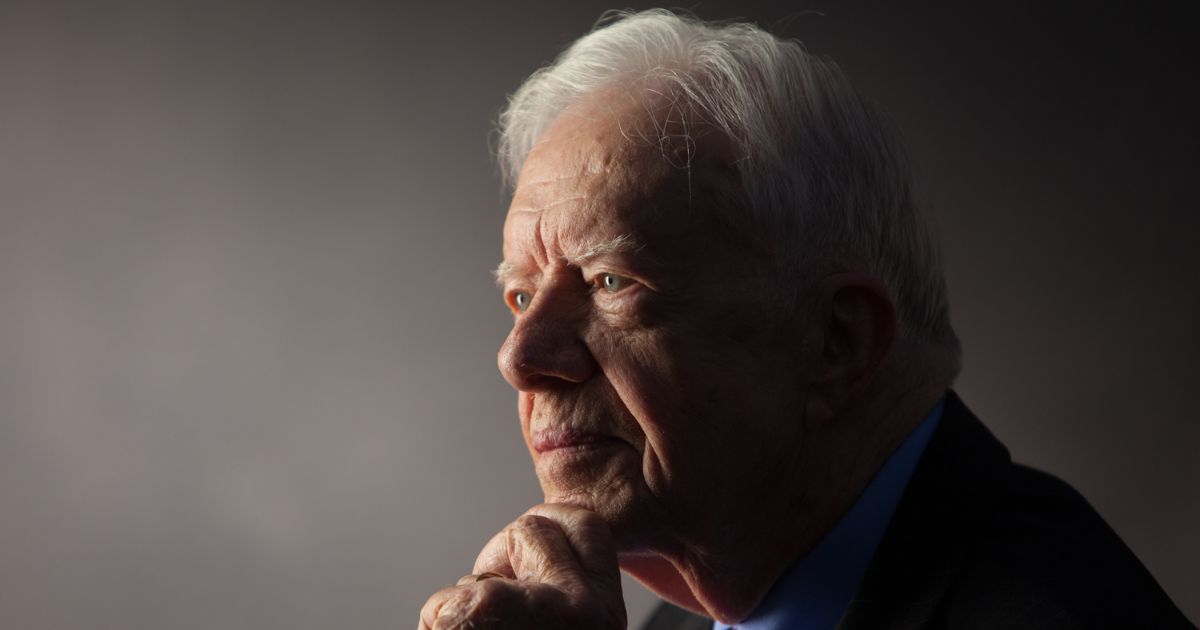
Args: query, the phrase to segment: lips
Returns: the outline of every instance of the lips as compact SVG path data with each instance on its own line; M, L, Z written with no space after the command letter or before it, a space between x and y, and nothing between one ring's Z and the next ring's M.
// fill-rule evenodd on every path
M580 450L607 445L617 441L611 436L598 433L559 429L545 429L535 433L532 440L534 450L539 454L562 449L575 449Z

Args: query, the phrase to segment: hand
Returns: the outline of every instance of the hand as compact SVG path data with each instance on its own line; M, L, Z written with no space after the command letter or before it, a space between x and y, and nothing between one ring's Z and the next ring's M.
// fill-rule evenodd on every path
M615 546L607 523L591 511L563 504L542 504L533 507L491 539L479 554L471 574L460 580L458 585L440 590L428 599L421 611L419 630L439 630L455 628L490 629L531 628L597 630L625 630L626 619ZM496 573L499 577L476 578L484 573Z

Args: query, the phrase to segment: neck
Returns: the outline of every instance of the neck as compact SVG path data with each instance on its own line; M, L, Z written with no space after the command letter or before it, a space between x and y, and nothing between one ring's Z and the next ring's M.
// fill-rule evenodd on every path
M790 477L776 481L717 528L709 528L678 548L621 556L622 569L667 601L730 625L747 619L776 582L790 566L808 553L854 504L870 480L943 394L947 383L939 378L895 391L869 391L859 399L873 402L840 413L830 422L822 423L799 448Z

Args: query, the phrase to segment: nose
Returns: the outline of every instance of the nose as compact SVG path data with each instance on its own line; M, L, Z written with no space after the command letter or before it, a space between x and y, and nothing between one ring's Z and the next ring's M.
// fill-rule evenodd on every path
M536 297L528 310L517 318L513 328L498 352L498 367L505 378L516 390L528 392L542 391L584 382L590 378L596 369L595 359L579 334L579 315L562 305L552 303L555 297L551 291L544 291Z

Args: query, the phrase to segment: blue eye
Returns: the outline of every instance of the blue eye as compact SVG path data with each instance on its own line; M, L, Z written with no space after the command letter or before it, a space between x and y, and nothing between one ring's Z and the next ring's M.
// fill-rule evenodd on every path
M609 293L614 293L626 287L631 283L630 279L611 273L601 273L598 279L598 284Z
M519 291L514 293L512 299L514 305L519 312L525 312L529 306L532 297L530 293L525 291Z

